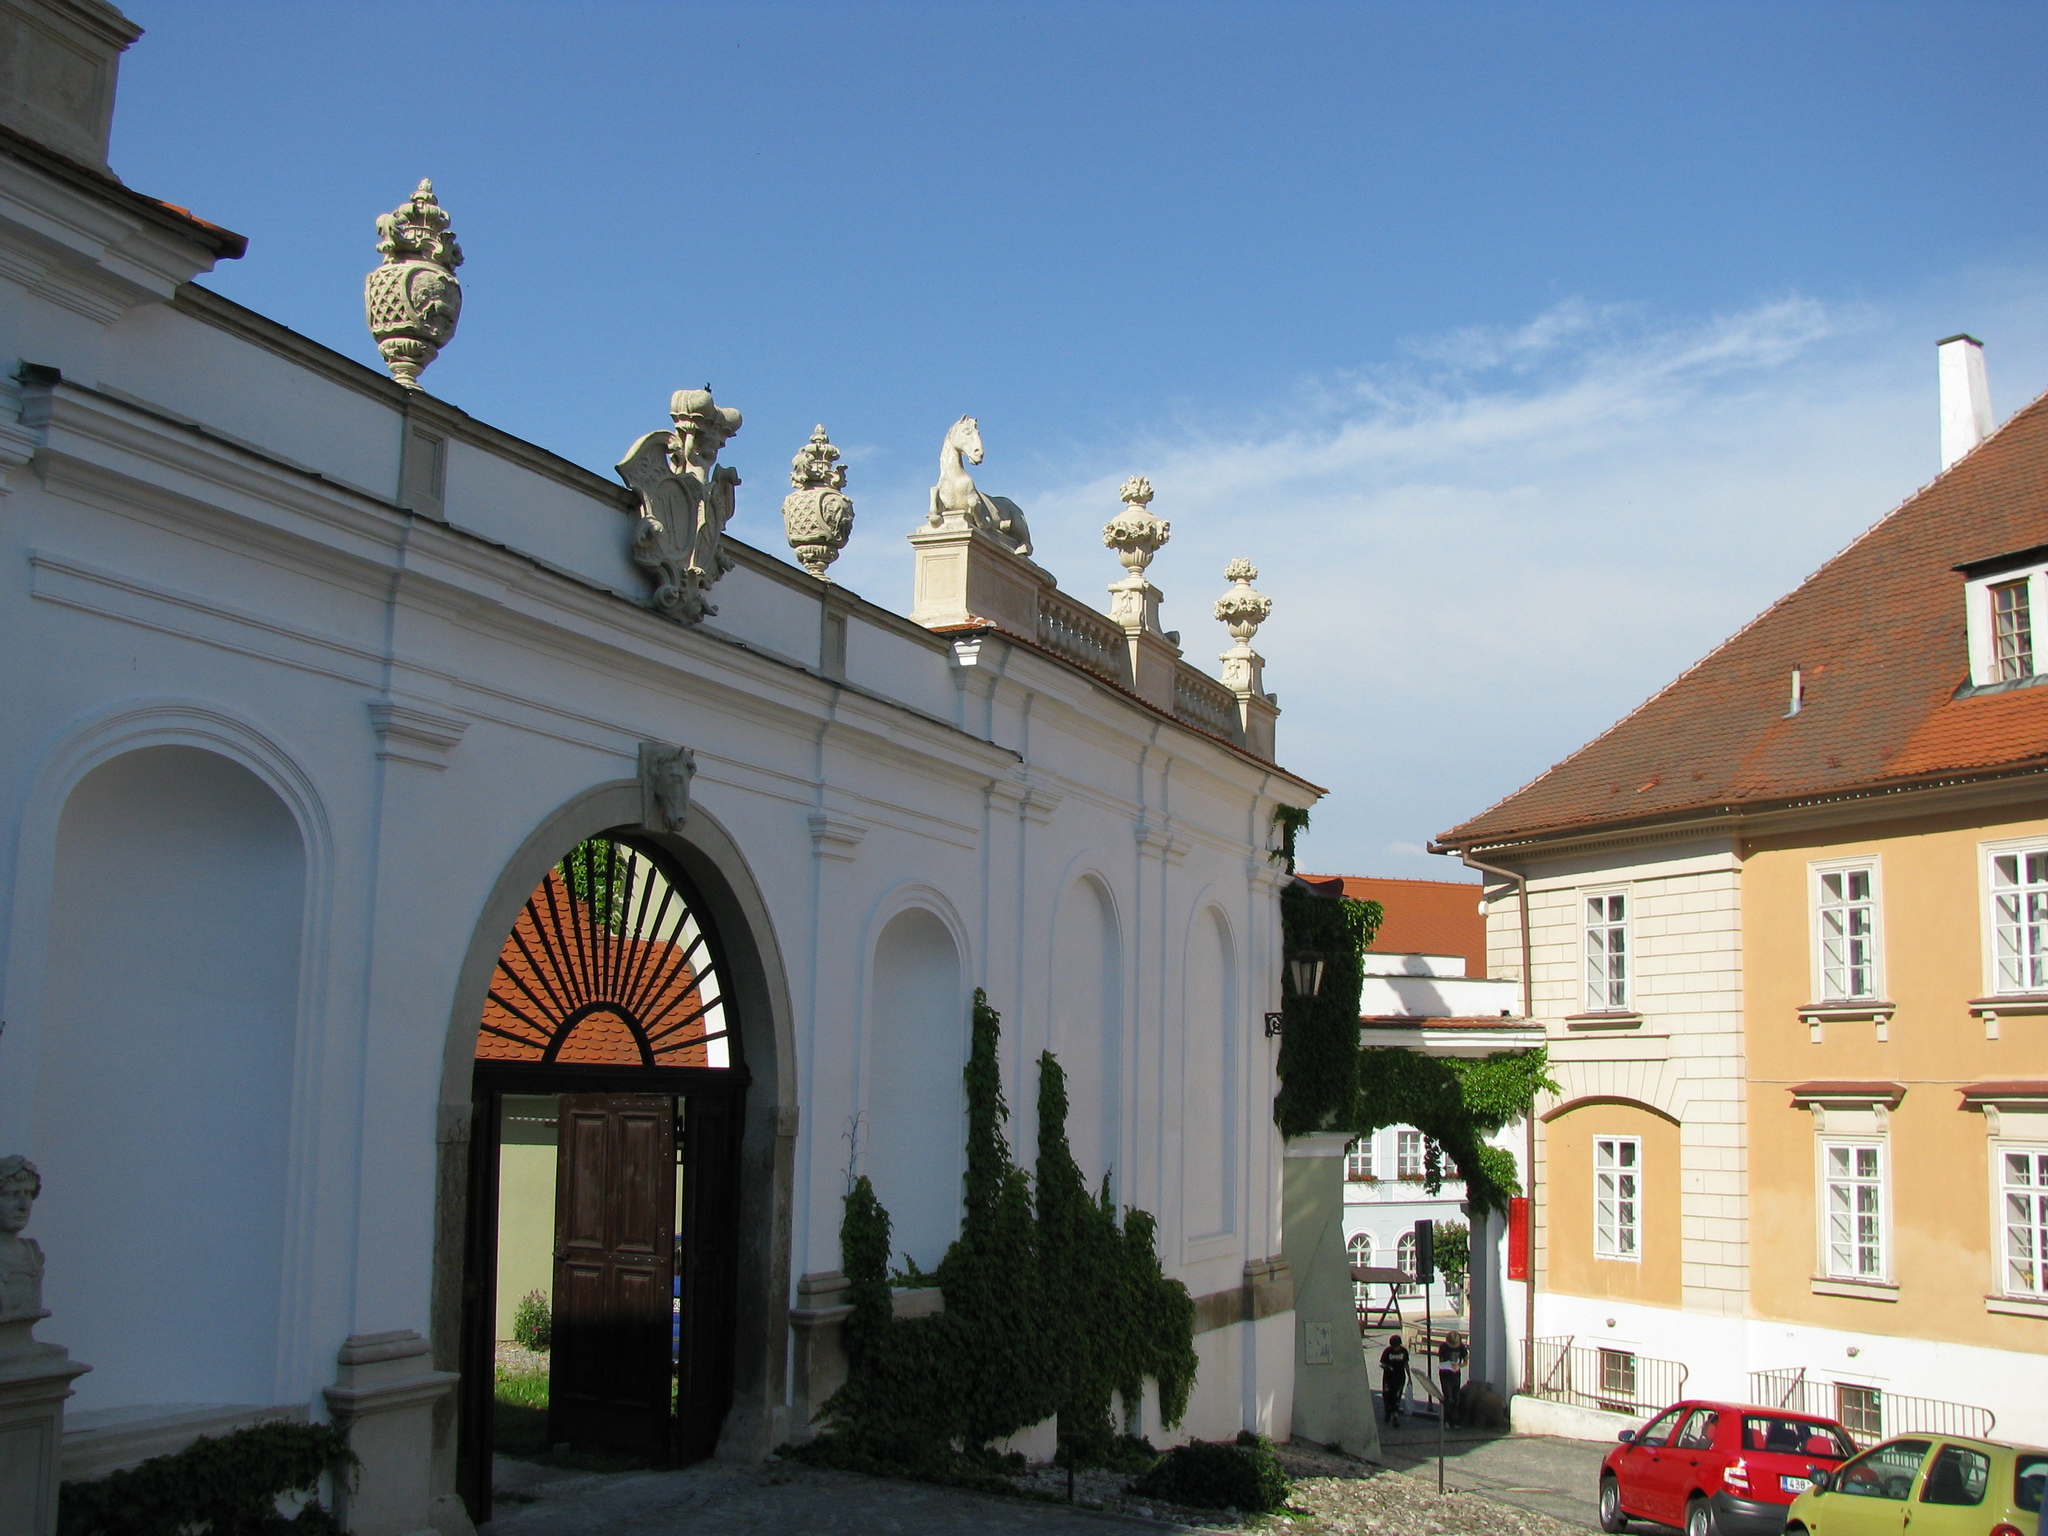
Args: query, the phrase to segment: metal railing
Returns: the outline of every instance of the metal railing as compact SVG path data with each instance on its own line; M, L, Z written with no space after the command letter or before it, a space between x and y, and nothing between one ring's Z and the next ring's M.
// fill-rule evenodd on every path
M1689 1371L1684 1363L1642 1356L1631 1351L1596 1345L1578 1346L1574 1335L1532 1340L1533 1378L1526 1390L1528 1395L1571 1405L1636 1416L1646 1415L1683 1398Z
M1862 1444L1910 1433L1989 1438L1997 1422L1994 1411L1973 1405L1893 1393L1887 1389L1810 1378L1804 1368L1749 1373L1749 1395L1756 1404L1838 1420Z
M1127 643L1120 627L1096 610L1053 588L1041 589L1037 620L1037 640L1046 648L1083 667L1129 686Z
M1237 696L1218 681L1184 661L1178 661L1175 672L1175 714L1183 720L1231 740L1240 739L1242 732Z

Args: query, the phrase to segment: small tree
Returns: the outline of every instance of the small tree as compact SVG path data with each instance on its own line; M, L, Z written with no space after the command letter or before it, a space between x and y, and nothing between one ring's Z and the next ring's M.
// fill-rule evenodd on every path
M1469 1229L1466 1224L1455 1222L1438 1222L1434 1230L1434 1251L1436 1264L1447 1286L1456 1289L1464 1289L1469 1269Z

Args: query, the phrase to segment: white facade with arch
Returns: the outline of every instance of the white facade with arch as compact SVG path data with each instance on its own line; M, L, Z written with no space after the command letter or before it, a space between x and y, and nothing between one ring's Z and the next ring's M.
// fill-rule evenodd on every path
M1028 1161L1037 1054L1053 1048L1094 1097L1083 1170L1159 1217L1162 1261L1202 1301L1201 1378L1184 1433L1285 1432L1292 1377L1290 1293L1278 1278L1280 1144L1271 1122L1279 928L1271 812L1321 793L1262 757L1000 627L933 631L777 559L772 493L745 491L716 617L693 629L659 616L628 554L626 491L195 286L233 239L13 140L0 145L0 351L29 365L0 385L0 710L0 1148L39 1162L51 1337L89 1363L75 1407L138 1425L170 1403L387 1416L403 1455L372 1454L349 1518L363 1532L463 1531L454 1485L459 1415L432 1409L457 1374L475 1022L500 945L535 882L582 837L645 824L635 763L645 740L694 749L692 808L681 833L650 835L687 871L725 935L749 1074L741 1158L738 1345L721 1454L755 1456L805 1427L805 1321L837 1270L840 1199L855 1155L892 1180L929 1146L918 1243L943 1245L941 1157L959 1157L955 1091L974 987L1001 1012L1014 1142ZM206 1327L124 1327L114 1297L165 1285ZM143 1202L135 1242L95 1228L85 1191ZM924 509L863 506L862 537L910 533ZM217 1032L180 1041L208 990L223 1000ZM189 1271L209 1252L233 1258L234 1282ZM662 414L618 424L622 445Z

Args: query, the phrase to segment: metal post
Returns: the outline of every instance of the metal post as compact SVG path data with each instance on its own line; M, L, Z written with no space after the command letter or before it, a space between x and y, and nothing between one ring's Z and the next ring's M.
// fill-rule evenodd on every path
M1448 1409L1447 1399L1443 1394L1443 1381L1441 1367L1441 1343L1435 1340L1430 1320L1432 1308L1429 1286L1424 1287L1425 1310L1425 1336L1433 1347L1433 1369L1437 1378L1439 1410L1438 1414L1437 1489L1440 1497L1444 1492L1445 1426Z

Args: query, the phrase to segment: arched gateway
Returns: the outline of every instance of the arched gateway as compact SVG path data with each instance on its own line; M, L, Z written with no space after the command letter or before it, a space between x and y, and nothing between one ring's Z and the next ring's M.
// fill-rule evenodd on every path
M547 1369L546 1444L689 1462L711 1453L732 1397L739 1152L747 1080L724 951L705 906L680 865L656 841L616 832L580 842L544 875L516 917L498 955L475 1035L469 1255L465 1282L465 1461L486 1478L494 1417L493 1363L520 1301L538 1290L552 1306L552 1342Z

